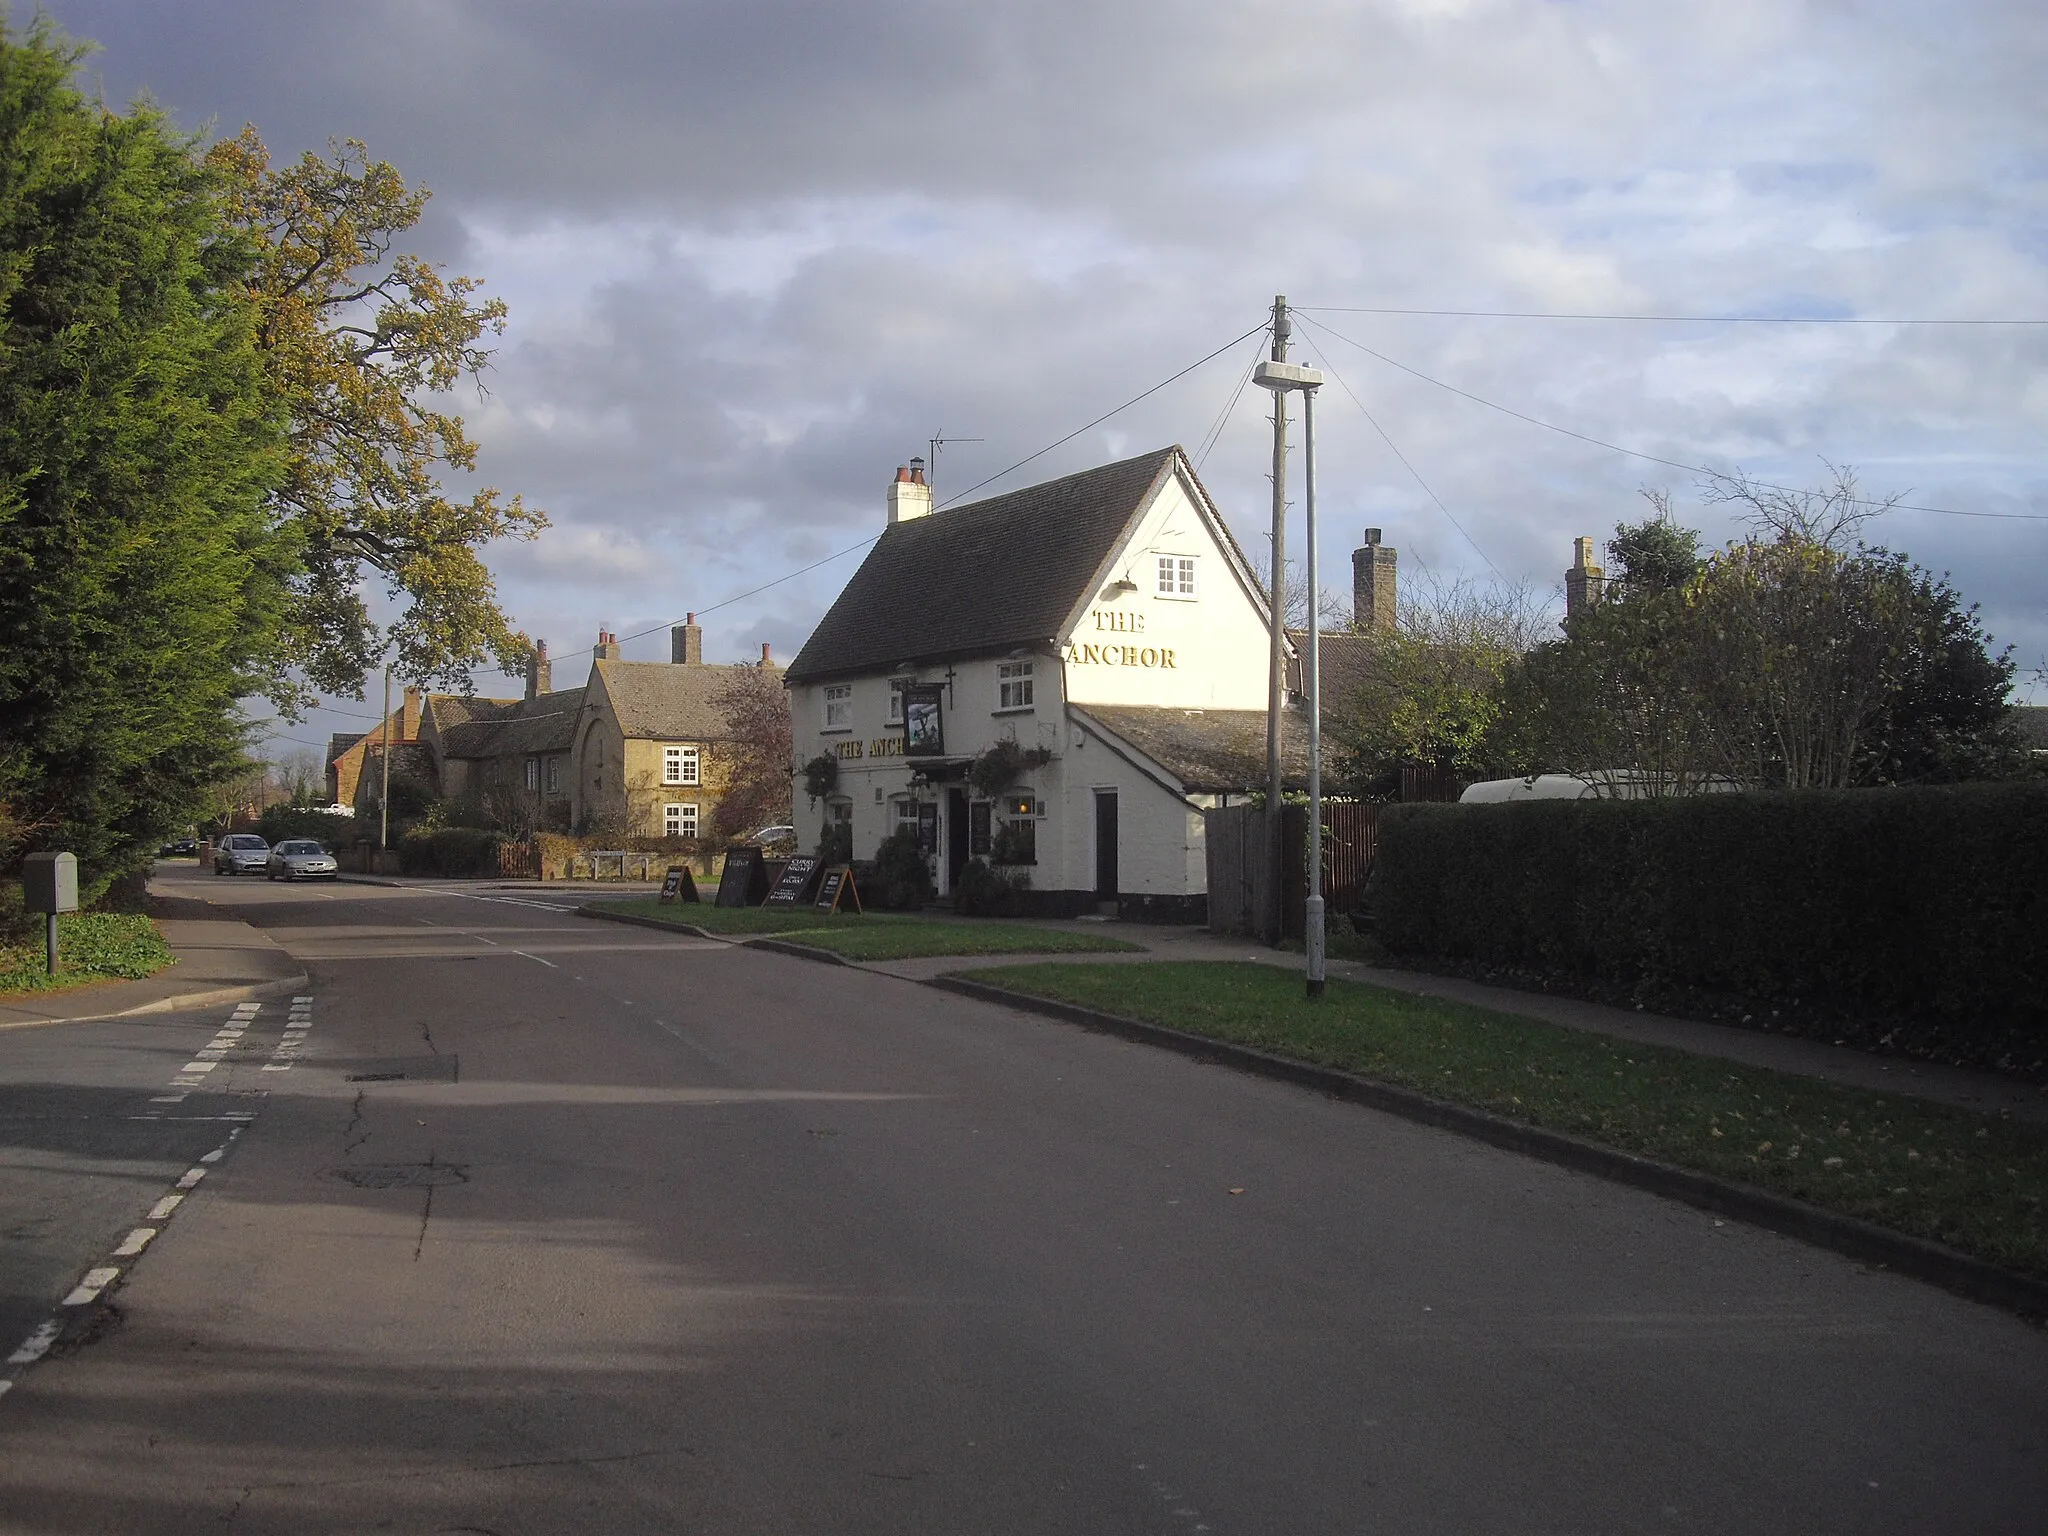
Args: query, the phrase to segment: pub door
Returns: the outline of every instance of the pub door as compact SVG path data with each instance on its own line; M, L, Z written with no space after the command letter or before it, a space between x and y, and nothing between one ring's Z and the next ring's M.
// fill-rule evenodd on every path
M1096 823L1096 883L1095 894L1098 900L1114 900L1118 895L1118 796L1116 790L1096 790L1095 795Z
M962 869L969 858L970 838L969 808L967 798L962 789L948 789L946 851L947 889L949 893L957 888Z

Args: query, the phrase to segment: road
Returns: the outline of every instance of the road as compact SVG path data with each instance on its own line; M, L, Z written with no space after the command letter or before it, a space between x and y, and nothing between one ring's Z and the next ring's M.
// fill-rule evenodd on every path
M2038 1532L2048 1500L2048 1337L2021 1321L1771 1235L1286 1086L873 974L578 919L545 903L355 885L278 888L254 882L201 892L232 903L308 964L311 1003L203 1015L0 1035L11 1329L120 1240L201 1149L226 1148L83 1330L0 1400L0 1529L10 1532L963 1533ZM221 1054L170 1104L200 1049Z

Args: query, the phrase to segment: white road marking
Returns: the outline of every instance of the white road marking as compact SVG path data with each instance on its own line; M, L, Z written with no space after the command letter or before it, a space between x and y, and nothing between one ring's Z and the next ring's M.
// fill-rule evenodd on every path
M134 1229L120 1245L112 1251L112 1256L119 1258L133 1257L139 1255L157 1233L157 1228L144 1226Z
M184 1068L180 1069L180 1075L205 1074L215 1069L217 1063L210 1061L200 1061L187 1064Z
M207 1170L203 1167L193 1167L181 1176L175 1187L180 1190L189 1190L196 1186L206 1175Z
M16 1365L32 1363L40 1358L55 1342L61 1331L61 1323L55 1319L49 1319L39 1325L7 1359L7 1363Z
M226 1148L217 1148L201 1156L200 1163L207 1164L218 1162L225 1152Z
M261 1070L266 1071L286 1071L291 1069L291 1063L287 1062L283 1063L268 1063L264 1064Z
M148 1219L154 1221L163 1221L168 1219L186 1197L182 1194L173 1194L164 1196L148 1213Z
M148 1102L163 1104L176 1104L181 1102L188 1094L182 1093L152 1097Z
M549 968L559 968L555 963L528 952L515 950L513 953L541 964Z
M106 1266L88 1271L79 1284L60 1304L67 1307L88 1305L95 1301L101 1293L120 1273L118 1266Z

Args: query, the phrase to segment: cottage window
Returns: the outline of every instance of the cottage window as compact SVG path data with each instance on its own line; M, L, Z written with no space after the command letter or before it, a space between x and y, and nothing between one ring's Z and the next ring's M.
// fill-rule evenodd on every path
M852 684L828 685L824 690L824 731L850 730L853 724L852 711Z
M1192 598L1196 596L1196 557L1161 555L1157 557L1157 595L1162 597L1181 598Z
M540 760L536 757L530 757L525 760L525 788L529 791L538 791L540 786Z
M999 709L1006 710L1032 708L1034 700L1033 664L1029 661L998 663Z
M550 794L560 793L561 768L562 760L559 756L553 756L546 759L545 766L545 774L546 792Z
M694 803L671 803L664 806L663 816L664 834L671 837L695 838L698 834L698 806Z
M664 748L663 771L663 785L696 785L700 783L699 749L693 746L668 746Z

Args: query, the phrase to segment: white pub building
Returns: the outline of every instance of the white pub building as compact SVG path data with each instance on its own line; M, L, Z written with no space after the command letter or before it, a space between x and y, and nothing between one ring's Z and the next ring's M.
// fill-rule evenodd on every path
M901 827L915 828L942 896L970 858L985 857L1028 874L1032 908L1051 915L1113 910L1132 918L1201 921L1207 890L1202 810L1262 785L1269 635L1267 602L1255 574L1178 446L937 513L919 460L899 471L888 493L888 527L784 675L791 695L798 821L805 821L807 762L829 756L836 782L811 808L812 822L851 822L854 857L871 858L881 840ZM990 754L1014 770L1000 789L969 769Z

